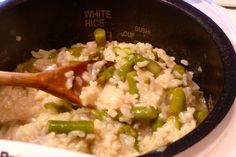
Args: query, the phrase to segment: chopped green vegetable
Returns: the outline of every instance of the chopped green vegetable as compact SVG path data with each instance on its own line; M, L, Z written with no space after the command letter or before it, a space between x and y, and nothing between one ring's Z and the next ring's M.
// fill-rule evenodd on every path
M173 71L177 71L181 76L185 73L185 68L181 65L175 64L174 68L173 66Z
M151 126L152 130L152 131L156 131L158 128L162 127L165 123L162 119L158 118L156 119L154 120L156 121L153 121Z
M79 57L81 54L82 49L83 51L83 47L72 47L74 48L69 48L68 50L72 56L73 55L75 57Z
M134 148L138 151L139 151L138 138L138 133L133 129L135 128L133 128L129 125L124 125L119 129L118 133L122 133L127 135L130 136L134 137L135 139Z
M136 63L145 61L149 61L150 60L146 58L139 54L134 54L134 62Z
M136 53L135 49L131 48L122 48L124 49L120 49L129 54L135 54Z
M106 43L106 31L105 30L101 28L97 28L94 32L95 41L96 41L98 47L104 47Z
M141 153L140 149L139 142L138 138L135 139L134 148L140 153Z
M155 57L156 60L158 57L157 52L153 50L151 51L152 53Z
M203 120L207 117L208 113L207 111L195 111L194 113L194 117L197 121L197 122L199 125L202 121L203 123Z
M146 68L147 68L147 70L154 74L156 77L161 73L162 69L161 67L157 62L150 60Z
M98 74L98 79L97 80L98 84L104 85L113 75L114 71L115 71L115 67L113 66L109 66L111 67L106 68L101 72Z
M196 97L195 98L196 102L195 101L196 105L198 105L205 104L205 100L203 91L193 91L192 95Z
M185 110L186 97L182 87L176 87L178 88L174 88L171 92L170 108L171 112L177 114Z
M138 136L136 131L129 125L123 125L119 130L118 132L121 133L125 134L129 136L131 136L135 138Z
M145 69L151 72L152 73L156 76L157 76L161 73L162 69L160 65L156 62L150 59L146 58L139 54L134 54L136 55L132 55L135 57L132 57L132 61L134 61L136 63L146 61L148 61L148 63Z
M167 105L170 104L172 96L172 95L174 88L169 88L164 91L165 93L165 102Z
M176 128L179 129L180 129L181 125L180 121L178 116L171 116L169 117L168 117L166 121L169 122L173 122Z
M156 62L152 60L146 58L138 54L131 54L126 56L128 57L126 58L128 61L118 69L118 75L122 78L120 79L125 80L127 73L133 70L133 68L134 64L140 62L144 61L148 61L148 63L146 67L144 68L154 74L156 76L157 76L161 73L162 69L160 65Z
M68 112L72 110L72 105L71 103L67 101L63 101L63 103L61 104L57 104L53 102L48 102L44 104L44 106L45 108L50 110L56 113Z
M16 71L19 72L23 72L28 71L26 72L35 73L40 71L36 69L33 65L35 63L36 59L35 58L31 58L27 60L23 63L17 66Z
M159 58L158 57L158 62L162 63L166 63L165 62L163 59Z
M145 78L144 81L144 83L149 84L150 84L150 79L149 78Z
M114 48L113 46L113 50L117 55L120 50L121 52L121 48L116 46Z
M128 55L127 55L125 59L127 59L127 62L120 67L117 71L117 72L121 79L122 80L124 81L126 79L126 75L130 72L133 71L133 67L135 64L135 63L147 60L145 58L138 54L130 54Z
M51 52L48 56L48 59L53 60L57 58L58 54L58 52L56 51Z
M93 115L94 115L96 119L102 120L107 116L107 112L104 110L98 110L96 109L95 111L95 109L91 111Z
M158 110L157 110L153 107L139 106L135 106L137 107L133 107L131 110L131 112L134 117L134 119L139 120L146 120L155 119L158 115Z
M49 103L45 103L44 106L47 110L48 109L53 112L58 113L58 105L56 103L52 102L47 102Z
M136 85L136 81L134 77L138 75L137 74L135 71L130 72L128 73L126 78L128 83L129 90L130 94L138 94L138 90Z
M94 127L94 125L92 121L85 120L73 121L67 121L53 120L49 120L48 123L48 132L54 132L59 134L62 133L69 133L69 132L77 130L82 131L86 133L93 133Z
M117 73L121 79L122 80L124 81L126 79L126 75L133 70L134 62L130 61L129 61L124 64L118 69L117 68Z
M124 52L128 54L129 55L131 55L136 54L136 50L132 48L128 47L125 48L115 47L113 49L117 55L117 52Z
M103 58L103 54L99 52L95 52L97 53L92 54L91 53L88 57L89 60L98 60Z
M130 62L135 62L136 58L137 57L133 54L130 54L126 56L123 58Z
M204 93L201 91L193 91L192 94L195 98L194 107L197 109L195 110L206 111L208 110L206 103L206 101L204 97Z

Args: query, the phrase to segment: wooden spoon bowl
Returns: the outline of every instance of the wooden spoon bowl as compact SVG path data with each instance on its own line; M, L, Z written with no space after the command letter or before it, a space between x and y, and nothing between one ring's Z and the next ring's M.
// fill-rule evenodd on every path
M26 87L30 87L39 89L54 95L63 99L65 99L77 105L77 106L81 106L81 101L79 97L82 87L87 86L88 82L84 80L81 76L83 72L87 71L87 67L88 65L93 63L95 61L84 61L86 62L81 62L65 66L52 70L45 71L36 73L28 73L8 72L0 71L0 85L21 86ZM72 73L72 75L70 79L67 75L68 73ZM87 106L94 109L94 105L91 104ZM76 77L80 78L81 82L77 81ZM68 87L68 82L66 81L69 81L69 85L71 83L70 87Z

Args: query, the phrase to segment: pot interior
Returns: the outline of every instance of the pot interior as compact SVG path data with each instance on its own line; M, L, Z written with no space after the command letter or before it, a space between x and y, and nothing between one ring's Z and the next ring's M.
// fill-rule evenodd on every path
M116 40L122 42L147 42L156 47L163 48L170 55L174 55L178 63L182 58L188 60L190 64L187 69L194 71L194 79L200 86L204 92L211 111L218 100L224 85L224 70L219 47L211 35L211 32L193 17L189 15L180 8L170 2L153 0L136 2L131 0L121 0L116 2L108 0L97 1L89 0L63 0L57 1L37 0L25 1L14 1L7 5L1 7L0 20L1 24L0 31L0 70L12 70L21 62L30 56L30 51L32 50L60 48L65 46L69 46L78 42L84 43L93 39L93 32L95 28L102 27L106 29L109 40ZM198 72L200 67L203 72Z

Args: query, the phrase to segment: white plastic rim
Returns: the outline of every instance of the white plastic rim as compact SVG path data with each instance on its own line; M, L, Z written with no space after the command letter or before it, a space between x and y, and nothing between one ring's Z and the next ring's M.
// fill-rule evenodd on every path
M230 40L235 50L236 50L236 28L232 22L230 20L224 13L219 6L212 1L210 0L184 0L196 8L200 10L213 20L225 33ZM236 3L236 0L235 1Z
M94 157L91 155L86 154L82 153L79 153L62 149L50 147L39 145L21 142L12 141L4 140L0 140L0 157Z
M236 122L236 99L235 99L234 103L230 110L227 114L226 116L220 124L208 135L203 139L191 147L175 156L176 157L184 157L188 156L195 157L234 157L236 153L236 140L235 142L236 136ZM210 0L184 0L186 1L193 6L199 9L200 10L212 19L213 19L218 26L223 30L230 40L236 51L236 31L235 27L228 17L226 16L219 6L214 3Z
M234 0L213 0L213 2L215 2L217 4L228 7L236 7L236 1Z
M21 142L12 141L4 140L0 140L0 157L79 157L92 157L92 155L70 151L62 149L44 146L33 144ZM222 12L218 6L211 1L209 0L184 0L187 2L200 10L205 13L212 19L217 23L226 34L231 41L235 49L236 49L236 30L234 26L226 15ZM177 156L181 157L185 157L183 156L188 155L189 151L181 153ZM231 151L232 152L228 152L228 154L232 154L236 153ZM203 155L203 153L199 153L199 157ZM231 112L235 112L232 109L231 110ZM197 151L202 151L200 150L196 150ZM195 150L192 151L193 153ZM195 156L194 153L193 156Z

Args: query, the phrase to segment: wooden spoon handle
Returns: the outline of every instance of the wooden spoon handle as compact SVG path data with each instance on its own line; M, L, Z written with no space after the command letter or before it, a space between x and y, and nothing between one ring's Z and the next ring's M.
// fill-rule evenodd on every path
M28 73L22 73L12 72L8 72L0 71L0 85L6 85L17 86L32 87L36 87L40 80L38 79L36 74Z

